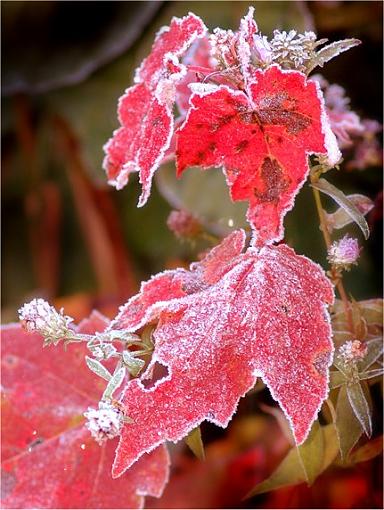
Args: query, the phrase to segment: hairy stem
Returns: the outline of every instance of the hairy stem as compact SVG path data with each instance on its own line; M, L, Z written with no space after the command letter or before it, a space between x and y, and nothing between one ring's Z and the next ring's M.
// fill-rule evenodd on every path
M351 304L346 293L342 280L342 276L340 274L336 275L333 268L331 268L331 272L336 285L337 290L341 300L342 300L346 316L349 330L354 335L354 328L352 316ZM322 232L325 244L328 251L332 243L330 235L327 226L322 205L320 193L318 190L312 187L313 194L320 223L320 229ZM310 177L312 183L316 183L316 177L312 175Z

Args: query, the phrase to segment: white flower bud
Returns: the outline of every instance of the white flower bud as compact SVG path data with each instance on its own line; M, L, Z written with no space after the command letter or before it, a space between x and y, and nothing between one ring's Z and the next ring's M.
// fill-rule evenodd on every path
M88 429L93 437L100 445L107 440L115 437L121 434L120 433L124 422L124 416L121 410L109 403L104 401L100 401L98 409L89 408L84 414L88 421L85 425Z
M56 344L70 332L69 325L73 320L72 318L64 315L62 308L59 312L45 300L38 298L39 299L34 299L29 303L24 304L19 310L19 317L22 322L23 326L27 331L40 333L45 339L46 343L52 343Z

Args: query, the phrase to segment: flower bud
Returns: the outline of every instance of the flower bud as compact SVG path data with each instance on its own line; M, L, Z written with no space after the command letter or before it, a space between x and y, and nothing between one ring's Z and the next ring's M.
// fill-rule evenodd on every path
M83 414L87 419L86 428L90 431L92 436L100 445L107 440L115 437L121 434L120 433L124 422L124 416L121 410L109 403L104 401L100 401L98 409L88 408L88 411Z
M366 355L368 350L366 345L358 340L354 340L352 341L348 341L341 345L339 349L339 357L346 363L356 362L362 360Z
M45 339L45 344L53 343L56 345L61 339L66 337L70 331L69 326L73 319L63 314L63 308L59 312L45 300L38 298L39 299L34 299L29 303L24 304L19 310L19 316L23 326L27 331L40 333Z
M201 233L201 225L193 215L186 211L182 210L173 210L169 215L167 221L167 226L176 236L180 238L193 239Z
M360 250L357 239L349 237L348 234L341 239L334 242L331 246L328 251L328 260L331 264L343 269L349 270L351 265L356 264L360 253Z

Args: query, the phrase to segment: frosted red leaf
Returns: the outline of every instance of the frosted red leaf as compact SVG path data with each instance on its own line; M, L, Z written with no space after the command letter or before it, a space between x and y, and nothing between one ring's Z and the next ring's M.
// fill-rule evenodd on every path
M178 132L177 157L177 171L179 176L189 166L198 166L205 168L223 166L233 201L250 201L247 217L254 230L254 242L258 246L280 240L283 236L283 217L293 207L294 199L309 173L308 153L328 154L329 161L333 164L337 162L340 156L336 141L328 123L321 94L317 85L307 80L303 74L296 71L284 71L275 65L265 71L257 70L248 88L250 95L222 86L211 86L205 90L194 89L195 93L190 99L192 106L185 122Z
M179 63L178 58L185 52L195 39L204 35L207 28L198 17L191 13L183 18L173 18L169 27L163 27L158 33L150 54L136 71L135 81L136 85L128 89L119 101L118 114L121 127L114 132L113 137L104 145L105 156L103 165L107 173L109 183L120 189L126 185L131 173L138 172L142 186L142 192L138 206L144 205L150 193L152 177L162 160L171 142L174 126L172 109L175 99L177 83L186 75L186 67Z
M235 263L235 257L241 253L244 247L245 236L241 230L234 232L228 236L217 246L210 251L202 261L191 264L191 271L180 269L165 271L154 276L148 281L142 283L140 293L130 299L125 305L121 307L118 315L111 323L108 329L121 329L131 332L138 330L146 324L158 318L163 306L171 300L181 298L217 282L223 274L228 271L230 264Z
M236 409L239 399L253 387L258 376L262 377L290 420L297 443L304 441L328 391L328 367L331 362L333 348L326 304L333 302L333 288L321 268L306 258L295 254L292 249L284 245L264 248L259 252L250 247L244 254L239 253L244 242L244 234L240 231L234 233L210 254L198 267L192 266L189 280L201 285L189 286L186 296L175 298L172 292L167 303L160 288L161 301L152 304L147 315L152 320L157 317L159 322L153 334L155 349L151 363L141 378L129 381L124 391L122 402L134 423L124 425L113 469L114 476L119 476L143 454L168 440L178 441L205 419L225 428ZM164 377L147 384L154 370L159 366L167 369ZM224 272L217 271L220 258L223 262ZM185 270L182 278L188 281ZM128 305L124 313L130 314ZM132 299L143 299L143 295ZM113 324L118 328L118 320Z
M70 345L65 353L60 347L42 349L42 338L38 335L25 332L18 324L3 326L2 334L2 508L142 508L145 495L160 496L168 478L169 460L165 447L161 447L143 458L119 480L112 479L111 470L116 444L115 439L99 447L83 424L85 420L83 413L89 406L96 407L105 386L102 380L86 368L84 357L87 352L85 345ZM91 318L82 322L79 329L90 334L104 329L108 323L101 315L94 313Z

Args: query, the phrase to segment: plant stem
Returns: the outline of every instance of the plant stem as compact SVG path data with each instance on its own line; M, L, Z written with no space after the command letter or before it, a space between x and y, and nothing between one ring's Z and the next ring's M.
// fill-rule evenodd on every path
M318 190L312 187L312 191L313 193L318 215L320 223L320 229L322 232L326 247L328 251L332 243L330 235L328 231L321 200L320 193ZM354 328L351 309L351 305L348 298L343 284L341 275L338 275L335 284L340 297L343 303L344 308L349 329L352 334L354 334ZM311 183L315 183L316 179L312 174L310 177ZM331 271L334 277L333 267Z

